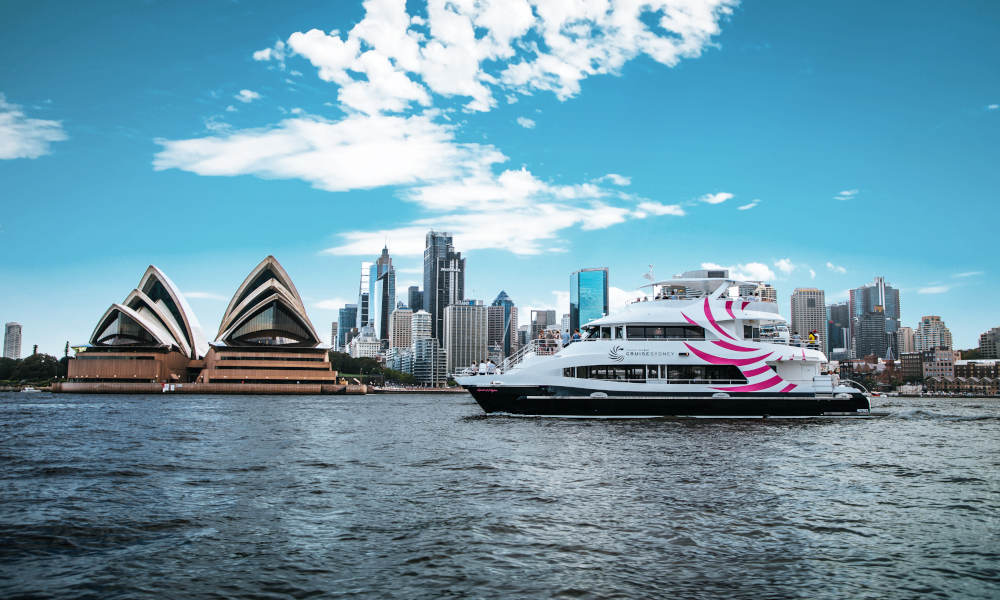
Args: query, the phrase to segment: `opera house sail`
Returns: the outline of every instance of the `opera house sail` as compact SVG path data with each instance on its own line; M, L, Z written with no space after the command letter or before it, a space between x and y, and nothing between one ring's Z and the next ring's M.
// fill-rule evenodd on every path
M100 318L87 344L77 347L77 360L70 361L67 379L71 382L90 383L167 383L188 381L190 362L203 356L208 348L201 327L180 291L160 269L151 265L143 275L138 286L120 303L112 304Z
M225 311L216 339L211 344L198 382L208 384L238 384L268 386L293 384L327 386L336 385L336 373L331 368L326 347L321 344L320 338L308 317L300 296L289 276L273 256L269 256L254 268L237 290ZM280 387L269 391L281 392ZM316 389L317 394L328 390Z

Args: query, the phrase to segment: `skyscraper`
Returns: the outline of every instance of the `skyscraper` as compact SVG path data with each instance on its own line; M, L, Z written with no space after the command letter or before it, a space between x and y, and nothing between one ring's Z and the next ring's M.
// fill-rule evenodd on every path
M815 331L819 339L819 349L826 352L827 323L824 291L814 288L796 288L791 297L791 319L790 328L793 333L798 333L803 340L807 339L809 333Z
M412 347L412 367L413 375L420 384L426 386L444 386L447 380L445 353L440 347L438 339L428 338L414 339Z
M487 359L487 339L488 327L487 308L480 302L475 304L453 304L444 308L444 333L445 349L448 373L453 373L473 363L477 364Z
M413 311L408 309L396 309L392 314L390 318L389 338L389 348L410 348L412 341L412 321Z
M572 333L588 322L606 315L609 311L609 295L608 268L588 268L573 272L570 279L570 315L569 328Z
M16 322L8 322L5 326L4 347L3 358L20 359L22 339L22 328L20 324Z
M360 331L363 327L368 325L370 321L370 287L371 267L373 266L371 262L363 261L361 264L361 274L359 287L358 306L357 318L355 327Z
M886 330L887 321L881 311L882 306L876 306L875 310L862 314L858 320L855 329L856 333L855 348L856 358L862 358L873 355L879 358L887 358L889 353L889 337ZM895 340L895 334L891 337ZM896 354L894 348L892 354Z
M879 348L889 349L888 340L866 339L858 339L862 333L859 326L864 315L873 314L885 320L884 335L894 338L900 324L900 300L899 291L886 283L883 277L875 277L873 283L849 291L849 300L851 315L851 339L856 357L864 356L859 347L866 349ZM879 328L870 323L865 330L866 335L879 335ZM885 359L885 350L877 356Z
M330 343L331 347L336 348L337 343L338 331L338 323L339 322L335 321L331 323L331 330Z
M931 315L922 317L917 329L914 334L914 345L917 352L939 348L952 349L952 337L950 331L942 320L940 316Z
M411 340L415 342L422 339L427 339L432 337L432 319L430 314L422 310L414 311L411 317Z
M532 310L530 314L531 319L530 326L530 339L538 339L539 333L553 326L557 325L555 310Z
M424 257L424 310L431 314L433 321L432 333L435 338L442 339L444 324L444 309L448 306L459 302L464 298L465 268L465 259L454 249L452 236L444 232L436 232L432 230L426 233Z
M373 322L376 335L381 340L388 340L389 334L389 317L396 306L395 271L387 247L384 247L381 254L370 268L369 276L371 284L370 298L371 314L370 322Z
M914 332L913 328L905 326L901 326L897 332L897 341L896 356L900 357L905 353L910 353L915 351L914 338Z
M518 347L517 331L518 325L517 308L505 291L501 291L488 308L488 344L490 348L497 346L501 348L504 357L510 356Z
M347 344L347 337L350 331L355 328L358 320L358 306L355 304L348 304L343 308L339 309L338 318L338 334L335 346L337 350L342 350Z
M849 302L833 303L827 307L827 344L831 359L841 360L850 357L850 327L851 323Z
M423 295L418 286L409 286L408 291L408 299L407 306L414 312L424 309L423 299Z
M980 335L978 347L982 358L988 358L995 359L1000 358L1000 327L995 327Z

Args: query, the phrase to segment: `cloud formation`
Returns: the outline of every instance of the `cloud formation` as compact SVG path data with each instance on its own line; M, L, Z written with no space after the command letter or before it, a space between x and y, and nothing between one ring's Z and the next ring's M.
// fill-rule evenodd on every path
M36 119L27 117L21 106L7 102L4 94L0 93L0 159L11 159L24 158L33 159L51 153L51 143L68 139L60 121Z
M533 129L537 123L535 121L529 118L523 117L518 117L516 120L517 124L526 129Z
M840 191L833 199L840 201L845 201L853 199L859 193L859 189L849 189Z
M243 103L249 103L261 98L260 94L254 91L246 89L242 89L239 93L234 96L235 99Z
M734 197L734 194L730 193L722 192L723 193L706 194L701 197L700 200L702 202L714 205L722 203Z
M827 261L826 266L830 271L835 272L841 274L846 274L846 268L842 266L836 265L834 263Z
M940 294L948 292L951 288L951 286L945 285L933 285L935 286L930 286L919 288L918 291L919 294Z
M760 204L760 199L753 199L750 203L743 205L739 206L737 210L743 211L752 209Z

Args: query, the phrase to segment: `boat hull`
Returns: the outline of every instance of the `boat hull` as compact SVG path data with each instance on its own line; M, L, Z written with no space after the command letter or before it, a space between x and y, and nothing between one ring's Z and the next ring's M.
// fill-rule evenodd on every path
M609 393L605 396L591 394L592 390L581 389L526 386L493 386L467 385L466 388L487 414L502 413L520 415L598 417L713 417L717 418L780 417L867 416L870 412L869 400L862 394L854 394L847 398L836 398L811 394L762 394L758 393L732 394L724 398L709 394L643 393Z

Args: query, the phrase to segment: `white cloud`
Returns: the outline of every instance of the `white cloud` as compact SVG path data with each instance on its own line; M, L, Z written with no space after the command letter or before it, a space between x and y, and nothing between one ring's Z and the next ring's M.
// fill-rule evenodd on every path
M750 203L743 205L739 206L737 210L743 211L752 209L760 204L760 199L753 199Z
M686 214L683 208L679 204L668 205L656 202L646 201L638 203L637 208L636 216L640 217L647 213L659 216L665 215L682 216Z
M228 105L225 109L226 112L237 112L238 109L234 108L236 107L232 105Z
M842 266L836 265L834 263L827 261L826 266L830 271L835 272L841 274L846 274L846 268Z
M0 159L9 159L26 158L33 159L51 153L50 146L52 142L64 141L68 138L59 121L28 118L23 111L21 106L8 103L5 96L0 92Z
M241 102L245 103L249 103L261 98L260 94L254 91L246 89L242 89L239 93L234 96L235 99Z
M223 295L211 292L197 291L192 291L190 292L183 292L184 296L188 299L202 299L220 301L226 301L230 299Z
M833 199L840 201L845 201L853 199L859 193L859 189L849 189L840 191Z
M787 275L791 273L796 267L789 258L783 258L774 262L775 267L776 267L783 273Z
M967 272L963 272L952 275L952 277L959 278L964 278L976 276L985 274L983 271L969 271Z
M349 301L339 297L334 297L336 298L324 299L316 302L312 304L314 309L334 311L341 309L347 304L355 301Z
M517 124L524 128L529 129L534 128L536 124L534 120L524 117L518 117L516 120Z
M713 205L720 204L734 197L734 195L730 193L721 192L723 193L706 194L701 197L700 201Z
M991 104L987 106L987 110L994 111L1000 109L1000 104Z
M811 279L815 279L816 277L816 273L814 269L810 268L808 269L810 276Z
M725 269L729 271L729 276L737 279L755 281L771 281L775 279L776 275L766 264L759 262L750 262L750 263L725 266L714 263L701 263L701 269Z
M629 186L631 183L631 178L629 177L614 173L608 173L594 181L599 183L606 181L618 186Z
M949 291L951 286L945 285L933 285L935 286L930 286L919 288L918 293L921 294L940 294L945 293Z

